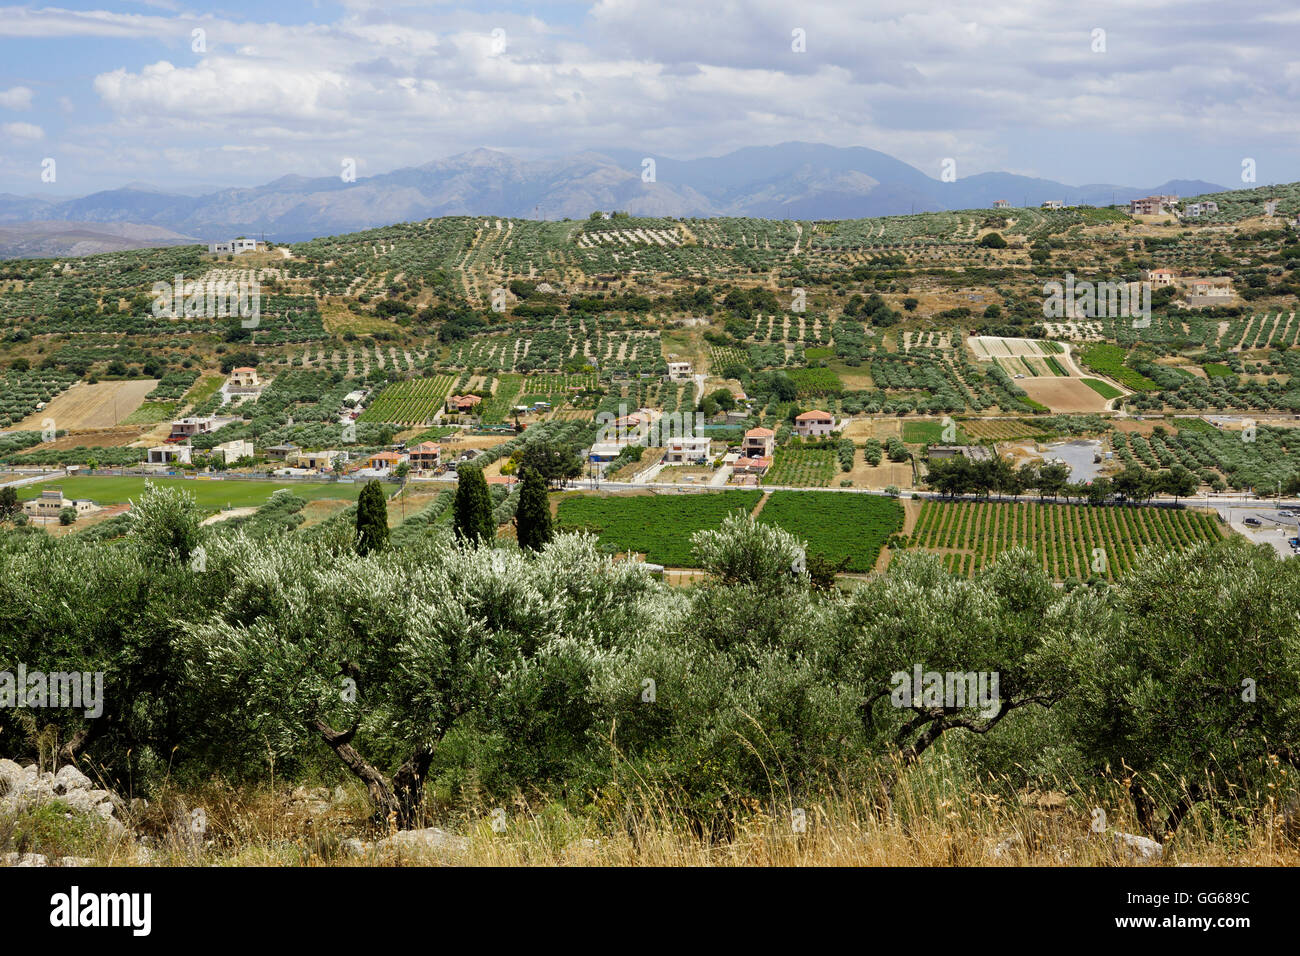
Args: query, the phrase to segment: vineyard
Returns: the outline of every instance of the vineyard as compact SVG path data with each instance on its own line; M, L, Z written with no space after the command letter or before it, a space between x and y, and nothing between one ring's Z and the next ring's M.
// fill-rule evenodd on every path
M1037 555L1047 573L1058 579L1120 578L1137 564L1140 549L1148 546L1180 548L1221 537L1217 519L1207 514L1179 509L1045 504L1030 502L942 502L927 500L923 504L908 546L941 554L946 569L966 576L992 563L999 553L1015 547L1027 547Z
M358 420L365 422L417 425L428 424L441 410L454 380L452 375L438 375L433 377L407 380L388 385L362 413Z
M761 481L766 485L806 487L827 487L839 473L836 451L829 448L810 448L794 446L786 446L777 449L774 463Z
M808 555L820 555L837 565L844 559L849 559L843 570L863 573L871 571L886 540L903 528L903 510L896 500L883 496L829 492L776 491L772 493L757 517L760 522L777 525L805 541Z

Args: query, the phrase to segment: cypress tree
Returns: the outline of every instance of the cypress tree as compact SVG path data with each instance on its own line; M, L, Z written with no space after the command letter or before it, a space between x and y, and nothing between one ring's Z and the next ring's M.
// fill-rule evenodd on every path
M359 554L366 555L383 548L387 543L389 532L387 520L386 497L380 482L372 479L364 487L359 497L356 518L356 547Z
M522 470L522 482L515 520L519 545L539 552L553 536L552 521L545 481L537 470L528 467Z
M475 467L464 467L459 470L456 494L453 505L454 515L454 531L459 540L477 543L490 543L495 539L496 527L491 499L482 469Z

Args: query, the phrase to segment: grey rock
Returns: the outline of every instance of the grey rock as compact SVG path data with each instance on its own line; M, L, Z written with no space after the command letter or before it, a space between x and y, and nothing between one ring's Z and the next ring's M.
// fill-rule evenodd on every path
M463 853L469 849L469 840L465 838L437 828L424 828L424 829L400 831L392 836L379 841L375 848L380 852L402 852L416 854L423 853L441 855Z
M349 857L363 857L374 847L356 838L348 838L341 841L340 846L341 855Z
M91 780L73 765L69 764L61 768L54 776L54 792L61 795L76 790L92 790L94 786Z
M1158 861L1163 858L1163 845L1146 837L1119 832L1115 832L1114 837L1115 845L1122 855L1137 863L1146 863Z

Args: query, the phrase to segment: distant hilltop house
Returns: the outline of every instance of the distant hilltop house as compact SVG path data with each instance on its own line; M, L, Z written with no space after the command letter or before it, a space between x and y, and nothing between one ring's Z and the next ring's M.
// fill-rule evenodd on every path
M816 437L829 435L834 428L834 418L830 413L818 410L812 410L796 416L794 430L802 437Z
M255 368L245 366L232 369L227 383L230 388L257 388L260 383L257 372Z
M31 517L46 518L57 518L65 508L73 508L78 516L91 513L99 509L91 499L68 499L64 497L61 488L46 488L41 490L40 495L36 498L23 503L23 512Z
M1045 209L1063 209L1065 205L1063 200L1047 200L1042 202L1040 208Z
M1203 201L1201 202L1188 204L1185 208L1183 214L1185 218L1198 218L1202 216L1215 215L1220 211L1217 202L1213 201Z
M173 420L168 442L174 442L213 432L227 424L237 420L231 417L208 416L204 417L189 417L177 420Z
M1193 306L1220 305L1236 296L1229 276L1218 276L1216 277L1203 277L1187 278L1179 280L1186 303Z
M450 395L446 401L446 407L450 410L461 414L472 413L476 407L482 402L481 396L469 394L470 395Z
M1153 269L1144 272L1144 279L1151 284L1152 288L1159 288L1174 285L1177 276L1174 271L1167 269Z
M1130 215L1157 215L1172 211L1179 201L1177 195L1154 195L1138 199L1130 200Z
M188 444L165 444L158 446L150 447L147 451L146 463L152 465L167 465L192 464L192 447Z
M668 362L668 377L670 381L677 382L683 382L689 379L695 372L690 362Z
M997 199L992 202L992 207L996 209L1010 208L1010 201L1003 199Z
M209 244L210 253L216 255L230 254L235 255L256 251L259 245L258 241L241 237L224 242L215 242Z

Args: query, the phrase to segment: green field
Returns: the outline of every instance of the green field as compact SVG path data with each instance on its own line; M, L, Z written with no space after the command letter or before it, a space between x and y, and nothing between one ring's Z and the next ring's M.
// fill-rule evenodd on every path
M941 444L945 443L943 436L944 426L941 421L903 421L902 426L902 439L905 443L920 444ZM966 434L957 426L954 439L946 443L953 444L969 444Z
M121 420L120 424L127 425L139 425L154 424L173 418L180 403L173 401L146 401L130 414Z
M1080 380L1104 398L1109 399L1120 397L1123 393L1118 389L1108 383L1096 379L1088 378L1084 378Z
M786 373L795 385L799 396L831 395L840 393L843 389L843 385L834 371L828 368L811 367L787 369Z
M729 513L736 510L750 513L762 495L759 491L732 490L722 492L664 496L628 496L608 497L578 496L562 498L558 508L558 528L562 530L586 530L598 534L602 544L611 545L621 551L629 549L645 554L648 561L674 567L697 566L691 552L690 536L694 531L716 528Z
M161 486L181 488L193 494L200 508L212 511L228 507L257 507L265 503L276 490L287 489L297 496L308 500L327 499L356 500L364 483L310 483L240 480L180 479L148 479L140 477L72 477L20 487L18 491L19 498L25 500L37 497L42 489L61 488L65 497L75 499L90 499L101 505L121 504L140 497L146 480Z
M1136 391L1154 391L1159 389L1156 383L1124 364L1127 354L1126 349L1118 345L1110 344L1095 344L1089 346L1082 351L1080 358L1083 364L1095 371L1119 382L1123 385Z
M759 513L758 520L781 527L805 541L809 555L819 555L837 564L845 558L850 559L844 570L866 573L872 570L881 549L889 536L903 530L904 510L896 500L882 496L852 493L775 491Z
M1220 363L1206 363L1202 366L1208 378L1219 378L1231 376L1235 374L1228 365Z

